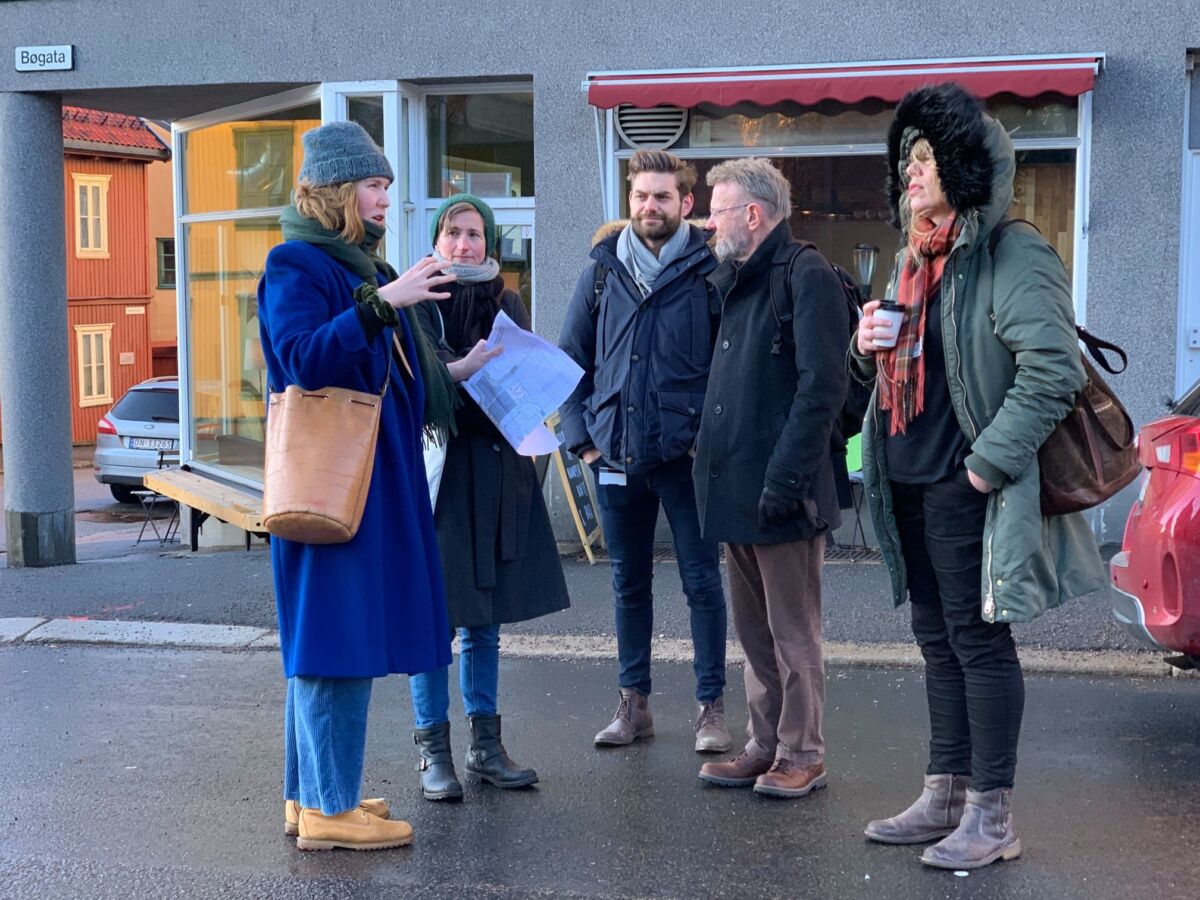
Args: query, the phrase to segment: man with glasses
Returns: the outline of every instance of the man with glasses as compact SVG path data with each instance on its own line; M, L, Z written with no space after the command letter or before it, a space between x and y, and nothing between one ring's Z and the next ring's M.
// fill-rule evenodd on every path
M733 745L724 723L726 612L716 543L701 536L692 479L692 454L703 405L716 325L716 308L706 276L717 267L702 231L683 220L692 208L696 172L691 165L664 151L637 151L628 164L630 222L596 243L569 305L559 344L584 370L584 377L560 410L567 448L592 467L607 548L611 559L619 665L619 705L611 723L594 737L597 747L623 746L654 733L648 698L651 692L652 583L654 539L660 505L670 525L683 587L689 607L698 711L694 735L696 752L724 752Z
M749 713L746 748L730 762L704 764L699 778L716 785L752 787L757 793L775 797L800 797L825 784L823 734L824 675L821 642L821 574L826 533L841 522L829 450L831 429L845 399L848 313L841 283L825 258L811 245L796 244L789 230L790 185L768 160L744 157L715 166L706 177L713 189L708 228L714 229L719 267L709 277L722 299L722 312L693 471L704 538L726 542L731 614L746 657L744 675Z

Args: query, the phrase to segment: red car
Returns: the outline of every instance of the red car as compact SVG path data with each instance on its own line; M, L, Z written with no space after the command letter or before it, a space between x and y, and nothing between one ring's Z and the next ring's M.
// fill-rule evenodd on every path
M1178 654L1167 660L1182 668L1200 668L1200 381L1171 407L1170 414L1143 427L1138 434L1138 458L1145 467L1140 494L1129 515L1120 552L1111 559L1110 568L1114 588L1114 616L1136 637L1158 648Z

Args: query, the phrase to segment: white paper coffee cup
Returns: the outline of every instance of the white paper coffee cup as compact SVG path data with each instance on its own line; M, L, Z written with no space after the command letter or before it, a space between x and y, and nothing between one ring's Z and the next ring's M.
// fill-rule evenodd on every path
M898 304L884 302L874 313L874 318L886 320L889 326L889 330L886 335L881 335L877 330L874 339L875 347L884 348L890 348L895 346L897 342L900 328L905 316L904 308Z

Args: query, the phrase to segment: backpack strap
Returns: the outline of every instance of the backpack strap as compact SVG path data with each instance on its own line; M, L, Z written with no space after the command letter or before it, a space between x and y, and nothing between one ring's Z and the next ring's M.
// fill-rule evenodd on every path
M789 246L787 257L782 260L773 261L771 267L769 296L773 314L776 321L777 330L772 342L771 355L780 355L787 338L786 333L793 319L793 306L790 287L791 274L796 258L805 250L814 246L811 242L793 241Z
M989 255L995 256L996 249L1004 231L1010 226L1017 224L1022 224L1027 226L1040 235L1040 232L1035 225L1027 220L1016 218L1005 218L995 225L988 238L988 245Z
M589 312L592 318L596 319L598 315L601 299L604 292L607 278L610 271L609 267L602 262L598 260L594 263L593 272L593 294L592 301L589 306Z

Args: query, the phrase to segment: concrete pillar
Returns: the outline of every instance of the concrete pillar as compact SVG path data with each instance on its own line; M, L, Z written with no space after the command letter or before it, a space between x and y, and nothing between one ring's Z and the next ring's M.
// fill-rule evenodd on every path
M3 420L4 500L7 531L7 555L9 567L39 567L75 563L75 535L65 257L63 157L61 98L54 96L0 92L0 302L0 404Z

